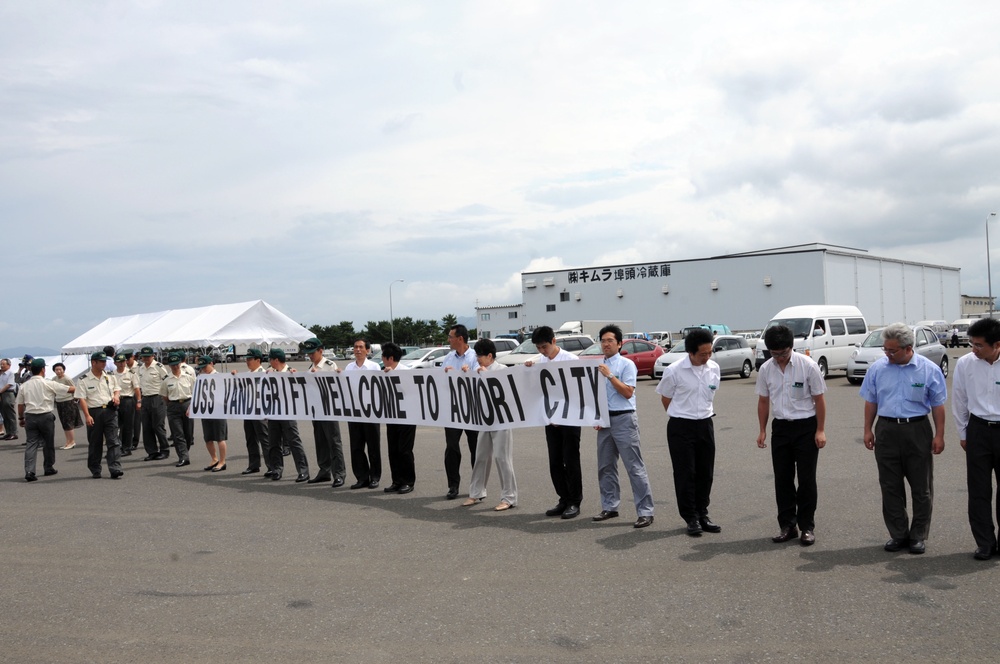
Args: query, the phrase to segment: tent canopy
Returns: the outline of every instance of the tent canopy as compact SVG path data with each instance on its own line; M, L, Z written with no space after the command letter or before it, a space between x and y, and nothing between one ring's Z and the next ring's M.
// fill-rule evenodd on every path
M117 349L128 348L137 350L143 346L149 346L155 349L215 347L234 345L260 345L297 344L313 336L311 332L262 300L249 302L174 310L109 318L62 347L62 354L91 353L110 345Z

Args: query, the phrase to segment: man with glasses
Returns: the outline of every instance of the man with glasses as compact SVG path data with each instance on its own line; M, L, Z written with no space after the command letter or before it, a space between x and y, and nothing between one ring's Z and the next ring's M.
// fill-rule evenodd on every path
M988 318L978 320L967 328L973 353L962 356L956 363L953 378L952 411L955 417L961 446L966 453L969 522L977 547L972 556L978 560L989 560L997 551L996 525L993 518L993 475L1000 477L1000 397L1000 320ZM1000 493L996 507L1000 510Z
M448 344L452 350L441 363L445 371L466 372L474 372L478 366L477 356L468 343L469 335L466 326L459 324L451 326L448 332ZM463 430L458 428L444 427L446 447L444 460L448 485L447 500L456 499L459 494L461 455L460 442ZM478 432L474 430L464 430L470 455L470 465L475 466L478 437Z
M708 509L714 476L715 442L712 418L714 414L713 401L721 380L720 367L712 358L714 334L703 327L689 332L684 341L687 357L668 366L656 388L668 417L667 438L673 469L674 484L679 513L687 524L687 535L699 538L703 532L720 533L722 528L709 518Z
M620 456L630 482L637 514L634 528L643 528L652 524L654 507L647 471L641 454L639 430L636 409L635 389L637 378L637 369L634 362L621 356L622 332L618 326L610 325L600 329L599 338L604 359L597 369L607 378L607 390L610 427L597 427L598 478L601 495L602 511L591 520L598 522L619 516L620 495L617 462Z
M940 454L944 447L945 402L947 398L945 379L939 367L928 359L914 352L914 333L905 323L894 323L883 329L883 349L886 356L873 363L867 371L860 392L864 401L864 445L875 453L882 496L883 517L891 538L884 545L885 551L896 552L907 546L911 554L924 554L932 512L933 455ZM912 522L908 519L904 480L909 484L913 510ZM934 432L928 420L928 413L934 418Z
M766 449L768 415L773 411L771 454L780 533L770 539L775 543L786 542L798 536L801 528L800 544L807 547L815 543L814 518L817 502L816 470L819 452L826 444L825 427L825 382L818 364L809 357L792 351L794 340L792 331L787 326L777 325L765 330L763 341L771 356L760 368L756 384L759 433L756 442L759 448ZM794 485L797 473L799 486Z

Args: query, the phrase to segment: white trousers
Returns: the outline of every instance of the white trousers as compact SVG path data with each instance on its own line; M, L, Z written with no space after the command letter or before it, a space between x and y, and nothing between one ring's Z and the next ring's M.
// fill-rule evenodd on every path
M486 488L492 466L495 462L501 486L501 500L513 506L517 505L517 490L513 467L512 450L512 430L501 430L480 432L476 454L476 461L473 468L469 494L471 498L482 498L487 495Z

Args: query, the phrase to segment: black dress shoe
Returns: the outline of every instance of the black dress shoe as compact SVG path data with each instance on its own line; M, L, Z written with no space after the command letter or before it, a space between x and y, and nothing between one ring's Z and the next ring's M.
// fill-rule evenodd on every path
M700 519L693 519L687 523L686 531L689 536L696 537L701 537L702 535L703 529L699 520Z
M159 453L160 459L166 459L170 457L170 452L168 449L167 451L161 452Z
M25 481L30 482L36 481L37 479L36 474L34 473L26 473L25 477Z
M449 488L449 489L446 495L446 499L451 500L458 498L459 492L458 487Z
M260 471L259 467L249 467L240 473L243 475L247 475L257 473Z
M274 470L269 470L264 473L263 477L268 478L268 479L272 478L274 474Z
M413 491L413 486L408 484L402 484L398 490L398 494L405 494L409 493Z
M642 528L647 527L653 523L654 517L652 516L639 516L632 527L637 528Z
M566 510L568 506L564 503L560 502L555 506L546 511L544 515L552 517L562 515Z
M368 485L368 488L373 489L378 488L381 480L376 478L371 480Z
M110 475L111 479L116 480L120 478L124 475L123 471L112 470L114 471L110 471Z
M283 457L284 456L288 456L292 453L291 452L290 448L283 448L281 452Z
M796 525L783 527L778 535L771 538L773 543L784 543L798 537L799 533Z
M887 541L883 547L885 551L890 552L897 552L908 545L909 541L906 539L898 539L892 538Z
M144 461L148 461L159 460L160 458L157 452L153 454L148 455L142 459L140 460Z
M45 476L50 476L55 475L59 472L57 470L53 468L54 469L45 470L43 474Z
M924 540L911 540L909 546L909 553L917 555L925 553L926 548Z
M216 464L212 464L203 468L203 471L212 471L216 466Z
M211 469L211 472L215 473L225 471L227 468L227 463L226 465L225 463L220 466L216 466Z
M272 480L270 481L278 481L282 478L282 473L280 472L275 471L272 475L270 479Z
M332 488L338 488L344 485L345 483L345 479L343 478L337 478L335 479L334 479L332 484Z
M92 474L92 478L96 479L100 479L102 475L100 471L93 471Z
M306 482L310 479L308 473L299 473L296 478L295 482L298 483Z
M700 518L699 522L704 532L715 533L721 532L721 527L711 521L711 520L707 515Z
M367 480L362 481L360 480L350 486L350 490L354 490L368 487L369 481Z
M184 460L180 460L175 464L175 467L180 467L189 466L190 464L190 460L188 459L182 459Z
M332 479L328 476L322 476L318 475L316 477L309 479L307 483L310 484L329 482Z
M803 530L800 537L800 544L803 546L812 546L815 542L815 536L812 530Z
M597 516L592 517L592 521L597 522L603 521L609 519L618 517L619 515L618 511L606 510L602 510Z
M383 489L384 493L395 493L399 491L401 485L396 483L392 483L391 485Z
M561 519L571 519L577 517L580 513L579 506L575 505L569 505L561 515Z
M121 456L124 457L133 455L130 449L126 449L121 452Z
M984 561L988 560L992 557L993 551L993 547L989 546L981 546L977 547L973 555L974 559Z

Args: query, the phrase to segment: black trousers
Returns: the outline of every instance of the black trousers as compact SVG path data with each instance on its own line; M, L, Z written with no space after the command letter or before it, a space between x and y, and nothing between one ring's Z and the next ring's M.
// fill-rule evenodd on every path
M169 453L169 444L167 439L165 426L166 406L163 398L159 395L144 395L141 413L141 417L144 448L147 454Z
M118 412L118 418L119 438L121 445L123 451L131 448L131 442L133 438L133 426L136 414L134 397L121 397Z
M680 515L686 522L707 516L714 476L715 443L713 422L710 418L694 420L670 417L667 426L667 440L672 463L676 498Z
M816 473L819 451L814 442L818 420L814 417L797 420L772 420L771 454L774 473L775 495L778 513L778 523L781 528L796 526L803 530L815 530L814 519L818 494L816 480ZM798 488L794 481L798 474Z
M461 476L460 470L462 454L460 445L461 435L465 433L470 456L470 467L474 466L478 440L478 431L464 430L456 428L444 428L446 447L444 457L444 462L448 485L449 489L458 489L460 484Z
M123 449L129 446L133 450L137 448L141 440L142 422L142 414L141 410L138 410L138 400L133 399L133 427L131 440L121 439Z
M101 472L101 457L106 443L107 448L106 459L109 471L121 471L120 455L121 449L118 436L117 417L116 410L109 408L91 408L89 412L93 420L93 425L87 427L88 450L88 468L93 473Z
M339 422L333 421L318 421L313 421L314 441L317 463L319 467L316 478L321 479L344 479L346 475L346 468Z
M268 450L268 424L266 420L244 420L243 423L248 454L248 468L256 468L261 468L262 452ZM264 455L264 462L268 470L273 470L269 459Z
M189 451L192 441L188 436L189 424L193 424L191 420L187 415L187 409L191 400L182 401L170 401L167 405L167 416L174 447L177 453L179 461L189 460Z
M545 434L548 454L550 477L561 504L579 506L582 501L582 474L580 456L581 427L550 425L545 426Z
M53 470L56 456L54 443L55 415L51 412L42 414L25 413L25 431L27 442L24 457L24 466L26 475L36 472L36 463L38 448L42 449L44 470L48 472Z
M392 484L405 485L413 485L415 481L414 445L416 429L416 425L386 424L386 432L388 455Z
M993 477L1000 479L1000 426L991 426L974 416L969 421L966 440L966 455L969 523L977 546L995 547L997 543L993 501ZM995 510L1000 523L1000 492L998 492Z
M282 473L284 468L284 461L282 451L284 447L290 448L292 457L298 474L303 475L309 475L308 460L302 444L296 420L268 420L268 438L265 453L271 464L269 469L277 473Z
M380 481L382 472L382 464L380 446L380 434L379 425L375 423L348 422L348 427L350 446L352 471L357 481L362 482Z

